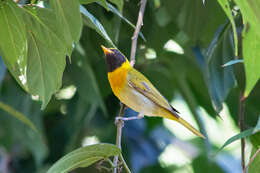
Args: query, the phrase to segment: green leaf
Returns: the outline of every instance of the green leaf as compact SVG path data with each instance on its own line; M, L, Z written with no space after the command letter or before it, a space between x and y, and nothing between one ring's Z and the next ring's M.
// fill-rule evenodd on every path
M119 155L121 151L120 150L119 148L112 144L94 144L96 145L91 145L77 149L70 153L66 155L59 160L49 169L47 173L66 173L74 169L81 167L86 167L102 159L105 159L112 156Z
M233 34L235 47L235 55L237 58L238 54L238 41L236 27L235 22L233 18L232 11L230 7L229 2L228 0L218 0L219 3L229 19L231 23L232 27Z
M33 123L24 115L20 112L19 112L13 108L6 104L0 101L0 108L5 111L10 115L16 118L23 123L29 127L34 131L38 133L38 131Z
M54 10L55 15L55 19L57 23L57 28L56 28L62 35L64 39L66 47L67 47L67 55L70 56L72 52L74 42L78 42L81 34L82 26L82 20L79 8L79 4L78 0L51 0L50 3L51 8Z
M23 20L23 12L21 8L16 5L13 1L2 1L0 4L0 27L1 25L0 34L0 53L7 67L13 76L20 85L27 91L27 87L26 80L20 80L25 77L26 73L27 53L27 46L28 46L26 38L26 32Z
M244 22L243 22L245 25L243 33L243 44L242 42L243 48L243 55L245 67L246 77L246 85L244 93L245 98L246 97L248 96L258 80L259 80L260 74L259 67L260 69L260 53L258 49L260 45L260 34L259 30L260 26L260 16L259 12L260 8L260 1L256 0L245 1L243 0L235 0L236 3L239 7L241 11Z
M124 0L108 0L117 6L121 14L122 14L124 2Z
M231 36L230 38L231 32L231 28L229 24L224 25L226 26L221 26L217 31L214 38L209 46L206 51L205 56L204 65L201 66L203 71L205 81L206 81L213 105L213 106L217 113L221 111L224 105L222 105L230 91L235 85L235 79L233 67L231 66L227 68L223 68L221 67L223 63L232 60L233 52L233 41Z
M228 139L219 150L219 151L221 150L228 145L233 142L242 138L244 138L252 135L260 131L260 118L259 118L257 123L255 127L253 128L248 129Z
M260 52L258 48L260 47L260 37L257 33L259 32L259 28L252 28L246 33L245 31L243 34L243 55L245 68L246 78L246 86L244 96L247 97L250 93L253 88L259 79L260 77Z
M96 30L96 32L102 36L108 43L114 47L115 47L114 43L112 41L105 30L101 23L100 23L98 19L97 19L90 13L81 5L80 8L81 13L85 16L84 21L85 24L91 28L95 30Z
M38 95L40 100L42 100L42 109L45 107L51 98L52 94L54 93L61 87L62 77L66 62L66 48L61 38L61 34L57 31L55 33L55 27L57 27L58 23L56 23L55 14L51 10L33 7L26 7L25 10L25 18L27 30L28 48L27 80L30 93L33 95Z
M253 146L253 147L251 151L251 157L250 157L251 159L253 155L257 152L258 152L252 163L251 162L248 169L248 173L254 173L259 172L260 168L260 154L258 150L260 149L258 145L258 147Z
M95 2L99 3L99 4L105 8L107 10L109 10L107 4L106 0L79 0L80 4L89 4Z

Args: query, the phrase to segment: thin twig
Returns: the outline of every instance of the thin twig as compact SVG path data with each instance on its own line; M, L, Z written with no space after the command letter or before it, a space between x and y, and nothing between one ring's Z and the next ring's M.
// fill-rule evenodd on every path
M260 148L258 148L258 150L256 152L251 158L249 162L245 168L243 169L243 173L246 173L247 170L250 165L254 160L259 153L260 152Z
M141 6L139 11L138 18L134 34L133 33L132 40L131 51L130 60L131 60L130 62L133 67L135 63L135 58L137 45L137 41L140 30L143 24L143 17L146 5L147 0L141 0Z
M138 16L136 27L132 38L131 53L130 60L131 66L134 66L135 62L135 57L137 45L137 40L141 27L143 24L143 16L145 9L147 0L141 0L141 5ZM121 144L122 130L124 123L122 120L118 120L116 121L117 129L117 134L116 143L117 147L121 149ZM118 165L118 156L115 156L113 162L113 163L116 167L114 168L113 173L117 173ZM118 117L123 117L126 107L124 104L121 104L120 108L120 112ZM130 173L130 170L127 165L122 156L121 154L120 158L127 172Z
M131 173L131 172L123 157L121 153L119 156L119 157L121 161L122 162L125 169L127 173Z
M239 122L240 132L243 132L244 130L244 105L245 107L244 103L245 99L243 96L243 94L242 91L240 95L239 106ZM242 170L246 169L245 168L245 139L243 138L241 138L241 162Z
M124 122L123 121L119 119L120 120L116 120L117 129L117 133L116 142L117 147L121 149L121 141L122 133L122 129L124 125ZM115 166L114 170L113 168L113 173L117 173L118 161L118 156L115 156L113 162L113 163ZM123 103L122 105L121 103L120 110L118 117L123 117L126 107Z

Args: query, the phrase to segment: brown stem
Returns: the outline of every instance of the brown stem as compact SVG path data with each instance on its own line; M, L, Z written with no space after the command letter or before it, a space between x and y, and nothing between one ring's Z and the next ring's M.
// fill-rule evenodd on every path
M137 45L137 41L140 30L143 24L143 17L146 5L147 0L141 0L141 6L139 11L138 18L136 25L135 31L131 39L132 39L131 51L130 58L131 61L130 62L133 67L135 63L135 58Z
M256 152L251 158L249 162L245 168L243 169L243 173L246 173L247 170L250 165L254 160L259 153L260 151L260 147Z
M240 93L239 108L239 121L238 123L240 128L240 132L244 131L244 111L245 103L244 105L245 98L243 96L243 92ZM241 162L242 170L246 169L245 168L245 139L243 138L241 138Z
M122 129L124 125L124 122L121 120L116 120L115 123L116 121L117 128L117 132L116 143L117 147L121 149L121 141L122 133ZM113 173L117 173L118 163L117 165L118 161L118 156L115 156L113 161L114 167L115 165L113 172ZM120 110L118 117L123 117L126 107L123 103L122 105L121 103Z

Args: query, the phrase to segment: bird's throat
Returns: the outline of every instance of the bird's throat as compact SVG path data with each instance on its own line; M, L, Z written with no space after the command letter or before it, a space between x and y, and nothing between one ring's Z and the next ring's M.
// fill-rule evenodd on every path
M111 72L108 72L108 79L113 92L116 96L119 96L119 93L121 89L125 86L125 83L127 79L127 75L129 70L131 67L131 66L128 61L127 61L122 64L122 65Z

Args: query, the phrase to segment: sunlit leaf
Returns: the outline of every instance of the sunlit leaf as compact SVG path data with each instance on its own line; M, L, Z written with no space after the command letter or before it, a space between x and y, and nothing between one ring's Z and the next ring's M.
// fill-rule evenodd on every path
M241 11L245 26L244 29L242 36L243 38L243 55L245 67L246 77L246 87L244 92L244 96L247 97L250 93L253 88L260 77L260 60L259 55L260 57L260 52L258 49L260 46L260 34L259 30L260 26L260 17L259 13L260 7L260 1L256 0L247 1L241 0L235 0Z
M27 45L26 32L23 20L23 12L21 8L16 5L13 1L0 1L0 27L1 25L0 34L0 53L7 67L17 81L23 88L27 90L26 80L22 80L18 77L24 77L26 72L27 54Z
M19 112L13 108L6 104L0 101L0 109L4 110L5 111L10 115L14 117L29 127L36 132L38 132L34 124L24 115L20 112Z
M66 173L74 169L81 167L86 167L102 159L105 159L112 156L119 155L120 153L120 149L114 145L110 144L94 144L96 145L91 145L77 149L70 153L66 155L59 160L49 169L47 173Z

